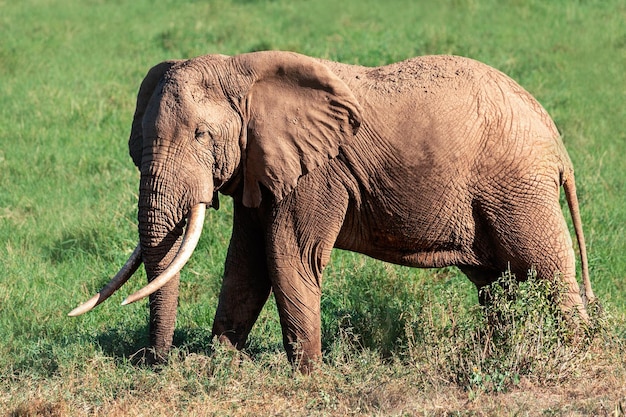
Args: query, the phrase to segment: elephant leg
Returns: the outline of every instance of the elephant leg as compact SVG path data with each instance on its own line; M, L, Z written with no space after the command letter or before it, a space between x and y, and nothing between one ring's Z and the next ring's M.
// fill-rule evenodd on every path
M280 203L274 223L269 229L267 246L269 271L281 322L284 346L291 363L303 373L310 373L321 358L321 319L320 310L322 277L323 271L329 260L333 246L342 226L348 204L348 195L345 189L335 188L330 184L312 191L306 187L306 179L293 194Z
M534 200L501 214L498 233L503 253L499 254L504 266L509 261L512 272L520 279L526 279L529 270L535 269L538 279L561 280L566 287L565 292L560 301L561 307L566 314L571 314L573 310L577 310L580 316L585 321L589 320L583 304L578 283L576 279L575 256L571 238L559 204L558 203L558 190L553 199L554 203L541 202L540 198L535 196Z
M275 267L278 272L273 276L275 296L279 313L283 337L283 344L290 362L304 373L309 373L314 367L316 362L321 360L321 314L320 310L321 296L321 274L315 274L309 269L296 265L300 260L283 258L276 259Z
M224 275L212 331L213 337L217 336L220 342L237 349L242 349L252 328L271 292L271 285L267 271L264 235L257 222L253 221L251 211L236 202L234 210L234 218L233 231L226 259Z

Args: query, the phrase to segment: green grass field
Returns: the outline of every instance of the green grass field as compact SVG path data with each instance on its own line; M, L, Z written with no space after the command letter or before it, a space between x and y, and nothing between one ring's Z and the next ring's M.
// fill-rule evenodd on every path
M276 0L149 1L145 0L0 0L0 323L0 416L164 415L623 415L626 411L626 163L626 24L626 4L621 0L443 0L438 2L395 0L296 1ZM589 337L573 338L555 318L541 283L529 282L518 290L529 297L507 306L509 314L490 334L473 287L456 269L414 270L384 264L358 255L336 251L326 271L322 304L325 361L318 373L308 378L292 372L282 351L280 329L273 302L268 303L254 329L243 360L211 344L210 332L230 230L231 204L223 197L221 210L210 212L199 248L183 272L174 352L168 364L157 368L135 365L136 353L147 344L147 309L145 301L121 308L122 298L145 283L141 272L110 301L78 319L65 314L101 287L126 259L136 243L136 209L138 174L126 151L137 89L147 69L161 60L213 53L234 54L263 49L282 49L354 64L380 65L422 54L458 54L481 60L511 75L543 104L556 121L575 166L594 288L605 309L596 315Z

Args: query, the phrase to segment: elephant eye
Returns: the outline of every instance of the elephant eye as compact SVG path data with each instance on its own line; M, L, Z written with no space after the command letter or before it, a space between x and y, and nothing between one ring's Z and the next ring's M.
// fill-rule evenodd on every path
M203 144L208 144L209 140L210 140L211 136L209 132L206 128L197 128L195 132L195 139L198 141Z

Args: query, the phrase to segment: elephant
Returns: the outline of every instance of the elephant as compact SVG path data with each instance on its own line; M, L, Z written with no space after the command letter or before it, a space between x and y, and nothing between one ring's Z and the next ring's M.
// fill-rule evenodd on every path
M292 366L308 373L322 357L320 308L322 276L334 248L353 251L390 263L419 268L458 267L480 289L498 279L507 268L522 280L532 268L539 279L558 280L566 289L559 308L587 322L586 302L593 298L573 167L556 126L546 111L525 89L500 71L470 58L445 55L422 56L380 67L350 65L283 51L260 51L231 56L211 55L162 62L149 70L139 89L129 142L129 154L140 172L138 207L138 245L118 274L95 296L69 313L72 317L91 310L124 284L143 262L150 283L123 301L124 305L149 296L151 348L163 358L172 345L178 299L180 270L191 257L202 231L207 207L219 208L218 192L233 199L233 225L212 332L214 338L234 349L242 349L259 314L272 292L277 304L284 346ZM582 295L577 281L574 246L558 198L563 186L577 240L584 286Z

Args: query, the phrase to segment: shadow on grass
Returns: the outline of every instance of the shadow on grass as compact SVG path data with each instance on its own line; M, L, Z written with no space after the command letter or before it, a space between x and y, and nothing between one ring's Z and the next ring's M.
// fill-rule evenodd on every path
M154 352L150 349L148 325L144 326L137 326L132 328L120 327L111 327L100 333L95 340L104 354L112 358L117 362L129 360L131 363L139 365L154 363ZM211 335L211 331L203 328L181 328L175 330L173 342L173 349L178 350L184 354L191 353L206 355L211 355L213 352Z
M137 352L149 345L148 331L146 326L138 326L133 328L121 327L114 327L108 328L97 336L95 340L104 354L118 361L130 358Z
M102 355L111 360L118 366L132 364L136 366L144 366L154 364L150 357L153 352L149 347L148 325L139 323L131 325L126 325L120 322L99 332L91 330L79 331L72 334L62 333L48 337L44 337L22 346L9 347L9 352L14 352L12 371L13 376L26 375L48 378L63 373L65 368L71 363L85 363L95 356ZM171 354L185 355L192 353L208 356L213 355L210 330L198 328L184 328L176 330L174 337L174 347Z

